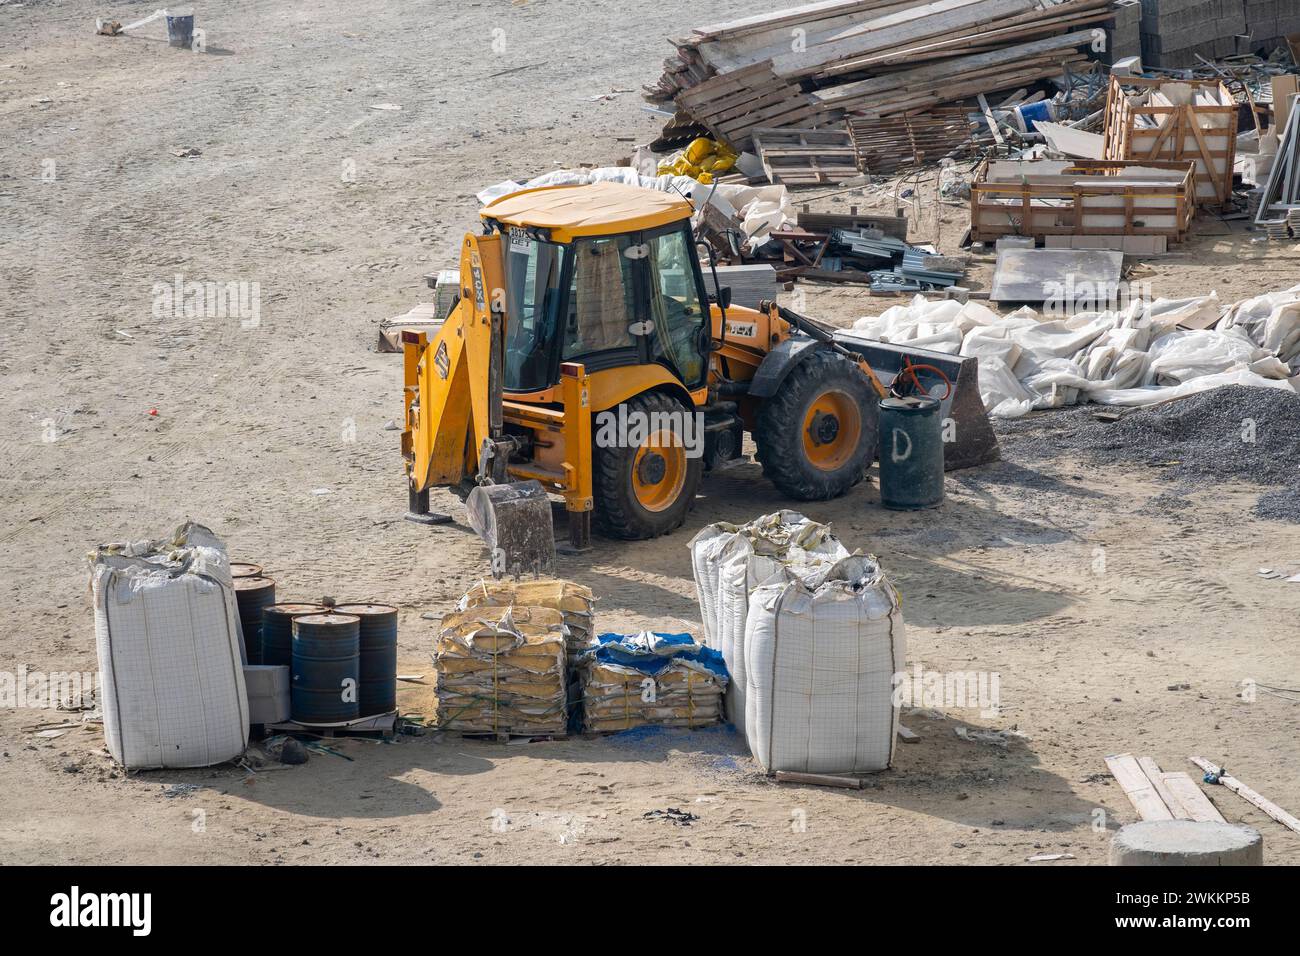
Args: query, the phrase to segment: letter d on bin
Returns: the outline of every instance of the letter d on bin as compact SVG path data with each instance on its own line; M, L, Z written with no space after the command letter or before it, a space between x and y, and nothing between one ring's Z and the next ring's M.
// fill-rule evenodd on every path
M914 510L938 506L944 498L944 453L939 400L924 396L911 396L902 398L890 397L880 401L879 432L882 437L880 460L880 491L882 506L894 510Z

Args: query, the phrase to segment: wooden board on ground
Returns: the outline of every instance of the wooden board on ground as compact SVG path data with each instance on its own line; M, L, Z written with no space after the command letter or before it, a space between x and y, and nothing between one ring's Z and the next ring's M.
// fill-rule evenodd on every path
M1152 787L1168 808L1174 819L1191 819L1191 814L1183 805L1181 800L1172 792L1163 779L1163 772L1154 759L1146 756L1137 757L1139 767L1150 782Z
M789 771L777 771L775 776L778 783L787 783L853 789L862 789L864 783L860 778L834 775L797 772Z
M1130 753L1106 756L1105 761L1107 766L1136 810L1142 820L1174 820L1173 814L1158 793L1136 758Z
M1188 759L1206 772L1218 776L1219 784L1234 792L1278 822L1295 832L1300 833L1300 820L1281 808L1235 778L1224 774L1221 768L1201 757L1193 756Z
M1184 771L1160 773L1160 780L1164 787L1180 805L1188 818L1198 822L1226 822L1224 818L1193 778Z

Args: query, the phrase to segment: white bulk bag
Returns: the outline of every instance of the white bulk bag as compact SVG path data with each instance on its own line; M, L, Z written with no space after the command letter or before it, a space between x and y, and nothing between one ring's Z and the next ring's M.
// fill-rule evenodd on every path
M705 527L690 542L692 567L701 614L702 626L702 643L709 648L719 649L718 636L719 560L722 549L731 541L740 526L725 522L718 522Z
M112 757L130 769L208 766L236 758L248 744L249 714L242 666L239 620L225 547L208 529L192 523L181 526L171 539L102 546L93 554L91 579L106 742Z
M755 588L784 570L804 579L825 572L849 553L827 525L813 521L794 511L781 511L755 520L741 528L723 548L719 557L719 580L717 648L723 655L730 677L726 698L728 720L743 734L745 724L745 672L744 639L750 595Z
M857 773L884 770L892 762L899 714L893 699L893 676L905 667L905 635L898 596L872 556L855 555L839 561L821 581L811 585L789 574L757 588L751 597L744 646L746 661L746 735L752 754L769 774L780 770L826 773Z

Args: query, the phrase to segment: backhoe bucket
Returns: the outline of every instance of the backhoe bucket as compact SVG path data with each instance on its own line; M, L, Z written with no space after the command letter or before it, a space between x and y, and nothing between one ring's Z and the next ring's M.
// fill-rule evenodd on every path
M493 577L509 576L515 578L530 574L536 577L553 575L556 555L551 503L549 497L537 480L476 486L465 499L470 525L487 544L491 552L490 564Z
M989 421L980 395L977 359L869 339L838 329L833 335L834 341L848 350L864 357L883 385L889 389L909 363L916 366L932 366L940 370L952 385L951 393L943 399L947 387L941 377L928 369L917 369L915 375L921 385L920 391L942 401L940 412L944 425L944 466L947 471L970 467L996 460L1001 456L997 440ZM918 391L910 373L905 375L904 391L914 394Z

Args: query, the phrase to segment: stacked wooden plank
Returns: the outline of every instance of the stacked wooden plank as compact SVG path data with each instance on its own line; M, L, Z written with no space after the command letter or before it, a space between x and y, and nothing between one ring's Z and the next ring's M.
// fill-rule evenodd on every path
M847 114L890 116L957 102L980 93L1011 89L1060 74L1064 66L1087 59L1082 50L1094 42L1090 25L1110 20L1112 0L825 0L698 29L686 38L673 41L678 51L655 86L646 89L647 100L673 104L736 149L750 149L755 128L841 128Z
M1103 150L1105 159L1188 161L1194 162L1197 203L1225 208L1231 201L1237 130L1237 107L1229 90L1217 79L1162 80L1133 77L1112 77L1107 100Z
M1169 242L1180 242L1189 230L1196 208L1193 185L1193 164L1188 161L986 160L976 169L971 188L971 240L990 243L1005 235L1021 235L1044 239L1049 236L1162 236Z

